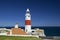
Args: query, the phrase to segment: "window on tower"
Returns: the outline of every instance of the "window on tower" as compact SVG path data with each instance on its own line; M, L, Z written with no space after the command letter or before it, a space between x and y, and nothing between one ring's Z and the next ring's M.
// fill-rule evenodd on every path
M30 17L29 15L28 17Z

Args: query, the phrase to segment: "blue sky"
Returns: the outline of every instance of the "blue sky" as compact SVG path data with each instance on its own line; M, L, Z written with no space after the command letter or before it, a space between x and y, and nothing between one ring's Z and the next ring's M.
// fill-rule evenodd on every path
M60 26L60 1L58 0L0 0L0 26L14 26L17 22L19 25L20 26L24 26L25 24L25 17L26 9L29 8L30 9L30 13L32 16L31 22L32 26L45 26L43 25L48 26Z

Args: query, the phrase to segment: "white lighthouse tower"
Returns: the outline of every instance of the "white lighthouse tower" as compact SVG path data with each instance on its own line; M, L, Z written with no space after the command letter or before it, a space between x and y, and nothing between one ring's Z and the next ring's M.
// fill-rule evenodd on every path
M29 34L31 33L31 17L29 9L26 10L25 19L25 32Z

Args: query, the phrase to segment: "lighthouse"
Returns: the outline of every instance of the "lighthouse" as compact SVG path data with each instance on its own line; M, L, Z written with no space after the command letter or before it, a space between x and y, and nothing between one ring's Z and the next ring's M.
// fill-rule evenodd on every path
M26 10L25 19L25 32L29 34L31 33L31 17L29 9Z

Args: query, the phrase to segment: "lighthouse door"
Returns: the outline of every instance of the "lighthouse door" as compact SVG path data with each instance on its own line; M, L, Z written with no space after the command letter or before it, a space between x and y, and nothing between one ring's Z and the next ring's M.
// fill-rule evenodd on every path
M27 28L26 31L27 33Z

